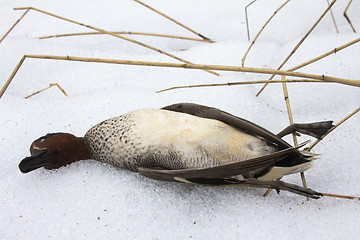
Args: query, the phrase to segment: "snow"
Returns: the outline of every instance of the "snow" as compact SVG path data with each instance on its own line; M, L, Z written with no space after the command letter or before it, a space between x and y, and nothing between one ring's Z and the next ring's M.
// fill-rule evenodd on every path
M360 206L358 201L330 198L306 201L303 197L284 192L279 195L274 192L264 199L264 189L226 187L210 188L155 181L130 172L91 160L78 162L54 171L39 169L27 174L19 173L18 162L29 154L28 150L32 141L50 132L70 132L81 137L91 126L101 121L140 108L156 108L179 102L191 102L216 107L257 123L276 133L289 124L281 84L269 85L259 97L254 97L262 85L183 89L160 93L154 92L164 88L180 85L235 82L245 80L267 80L269 75L224 72L218 77L200 70L193 70L32 59L26 60L0 101L0 150L2 166L0 173L0 239L7 239L265 239L357 239L360 233L359 222ZM241 65L241 59L248 47L244 9L247 1L184 0L180 1L146 0L146 3L216 41L212 44L200 42L140 36L128 36L195 63L229 65ZM31 10L0 45L0 88L4 84L23 54L36 54L169 62L178 62L166 56L111 36L85 36L38 40L38 36L88 31L87 29ZM50 1L0 0L0 36L24 13L11 8L31 6L94 26L108 30L155 32L195 37L195 35L133 1L68 1ZM360 196L359 134L359 115L355 115L316 146L313 151L323 154L313 168L306 172L308 186L317 191ZM247 57L245 65L276 69L326 8L326 1L306 1L290 1L274 18L266 28ZM359 107L360 92L357 88L338 84L287 84L294 120L300 122L332 120L336 123ZM304 43L283 68L288 69L359 37L359 33L353 33L342 14L348 1L338 1L334 6L334 14L340 31L336 33L331 17L327 14ZM360 44L355 45L298 71L359 80ZM252 38L283 1L257 1L248 10ZM347 12L355 28L360 31L360 2L354 1ZM25 100L24 97L49 85L58 82L70 96L66 97L55 87ZM289 182L301 184L299 174L283 178ZM306 141L308 137L304 136L298 141Z

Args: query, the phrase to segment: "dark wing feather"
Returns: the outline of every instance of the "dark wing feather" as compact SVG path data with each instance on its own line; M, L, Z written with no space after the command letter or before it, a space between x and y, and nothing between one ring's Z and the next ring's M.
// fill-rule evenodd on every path
M259 157L239 162L226 164L214 167L198 169L182 169L176 170L154 169L140 167L137 169L139 173L147 177L158 180L169 181L179 181L175 178L188 179L216 179L229 178L233 176L243 174L259 169L273 166L278 162L285 158L290 154L297 150L294 148L289 148L280 151Z
M205 118L214 119L225 123L233 127L241 130L252 135L256 135L261 137L272 143L278 145L282 149L290 148L292 146L286 142L276 135L256 124L244 119L240 118L218 109L201 105L189 103L178 103L180 104L175 104L164 107L161 109L172 111L185 113L196 116Z

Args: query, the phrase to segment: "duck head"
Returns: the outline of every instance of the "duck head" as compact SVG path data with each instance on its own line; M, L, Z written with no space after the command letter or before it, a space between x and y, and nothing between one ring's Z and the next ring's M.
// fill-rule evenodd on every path
M82 137L77 137L71 134L65 133L51 133L53 134L48 134L36 140L31 144L30 149L31 156L24 159L19 163L19 168L22 173L26 173L34 170L38 168L43 167L46 169L56 169L69 164L76 161L80 160L89 159L90 157L88 150Z

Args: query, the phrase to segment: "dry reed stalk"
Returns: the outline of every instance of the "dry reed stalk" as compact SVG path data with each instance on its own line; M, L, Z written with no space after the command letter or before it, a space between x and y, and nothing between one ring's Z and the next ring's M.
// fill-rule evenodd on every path
M155 12L171 21L186 29L202 38L202 39L213 42L210 38L206 37L203 35L197 32L181 23L170 17L159 11L144 3L138 0L133 0L136 2L142 5Z
M97 62L117 64L146 66L180 68L191 69L214 70L225 71L246 72L253 73L270 74L281 75L314 79L324 81L334 82L343 84L347 85L360 87L360 80L351 80L328 76L289 71L269 69L232 66L213 65L195 64L168 63L160 62L137 61L127 60L109 59L91 58L87 58L68 56L62 56L40 55L26 55L26 57L31 58L49 59L60 60L76 61L89 62Z
M262 186L250 184L228 184L226 185L203 185L203 187L244 187L261 188L259 189L267 188L271 190L273 189L265 186ZM320 192L323 196L337 198L345 199L356 200L360 200L360 197L350 196L346 195L334 194Z
M22 19L29 11L31 9L28 9L28 10L24 12L24 13L12 26L5 34L0 40L0 44L5 38L12 30Z
M267 21L260 30L257 34L253 41L251 43L249 47L244 55L242 59L242 66L244 66L244 62L247 55L250 50L255 43L255 42L261 33L267 25L276 14L278 12L291 0L288 0L280 6ZM248 38L250 38L249 33L248 31ZM246 21L247 19L247 14L246 16ZM249 40L250 42L250 39Z
M21 8L14 8L14 10L22 10L29 9L34 10L53 17L79 25L106 34L111 35L113 36L136 44L142 46L160 53L165 55L182 62L191 64L192 63L188 61L171 54L168 53L159 49L146 44L126 37L107 31L99 28L88 25L69 19L50 13L36 8L30 7L23 7ZM205 71L215 75L219 76L219 74L215 72L208 70L203 70Z
M332 9L330 9L330 13L335 27L337 33L339 33L335 18L333 13ZM327 0L328 5L330 5L330 4L329 0Z
M353 25L352 24L350 19L347 14L347 11L349 7L352 2L352 0L350 0L346 8L345 9L343 14L346 19L350 25L354 33L356 33L356 31Z
M255 2L258 0L253 0L252 2L248 4L245 8L245 15L246 21L247 31L248 41L250 41L250 37L249 28L248 19L247 8Z
M26 56L24 55L16 66L15 68L8 79L5 83L1 90L0 91L0 98L1 98L11 82L14 77L26 58Z
M354 111L348 115L340 121L330 129L329 130L321 139L317 139L312 145L307 148L308 152L309 151L313 148L323 139L329 134L333 131L343 123L351 117L360 111L360 107L358 108Z
M287 110L290 124L294 124L291 108L288 91L287 89L286 80L285 76L282 76L282 80L284 81L282 84L283 89L284 99L286 103ZM303 172L300 173L301 178L304 188L308 188L307 187L305 176ZM295 147L298 147L298 143L297 138L295 133L292 133L294 144ZM264 197L266 197L271 191L270 187L264 194ZM309 201L309 197L306 197L307 201Z
M317 61L334 53L336 53L360 41L360 38L358 38L348 43L336 48L335 49L328 52L317 57L306 62L289 69L287 70L289 71L293 71L301 68Z
M291 57L297 50L300 46L310 34L322 19L331 8L337 0L333 0L330 4L322 14L319 18L308 31L305 35L299 42L291 52L281 64L277 69L280 70ZM257 96L259 96L263 90L264 90L268 83L266 83L260 90L256 95ZM272 75L269 80L270 81L272 80L275 75Z
M225 86L240 85L244 85L259 84L268 82L268 80L257 80L257 81L237 82L220 83L214 84L201 84L195 85L177 86L168 88L157 91L156 93L159 93L171 90L188 88L205 87L212 87ZM319 80L307 79L286 79L285 81L281 80L273 80L269 83L284 83L282 82L291 83L299 83L303 82L310 83L335 83L333 82L323 81Z
M92 58L87 58L68 56L35 55L24 55L23 57L17 65L2 89L0 91L0 99L10 83L21 66L22 62L27 58L44 59L60 60L75 61L83 62L106 63L128 65L146 66L163 67L194 69L216 70L225 71L245 72L267 74L272 74L306 78L320 80L326 82L331 82L343 84L353 86L360 87L360 80L351 80L345 79L322 75L309 74L305 73L270 69L256 68L233 66L210 65L196 64L165 63L161 62L135 61L127 60L108 59Z
M45 88L35 92L25 97L25 99L27 99L35 95L48 89L52 87L57 86L60 91L66 96L68 96L68 95L62 87L57 83L50 83L50 85L49 86Z
M320 193L324 196L338 198L348 199L353 200L360 200L360 197L356 197L343 195L336 194L324 193Z
M290 69L287 70L289 71L293 71L301 68L319 60L325 57L330 55L331 54L336 53L341 50L354 44L360 41L360 38L356 39L333 50L319 56L306 62L294 67ZM267 193L270 192L269 190Z
M285 76L281 76L283 81L285 81L282 83L284 98L286 105L288 115L290 124L294 124L291 108L288 92L286 83L286 79ZM295 133L292 133L294 144L295 147L298 147L298 143L297 138Z
M119 34L139 35L150 36L161 37L168 38L172 38L185 40L196 41L212 43L212 41L207 40L180 36L164 34L150 33L139 32L123 31L116 31L112 33ZM46 36L39 37L39 39L57 38L60 37L74 36L93 35L99 35L104 34L106 33L98 32L85 32L81 33L77 33L61 34Z

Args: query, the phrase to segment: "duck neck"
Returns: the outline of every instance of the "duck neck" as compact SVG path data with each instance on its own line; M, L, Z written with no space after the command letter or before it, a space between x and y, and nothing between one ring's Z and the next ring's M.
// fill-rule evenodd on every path
M77 151L77 159L80 160L86 160L91 158L89 151L86 145L85 140L83 137L78 137L77 140L77 145L76 143Z

